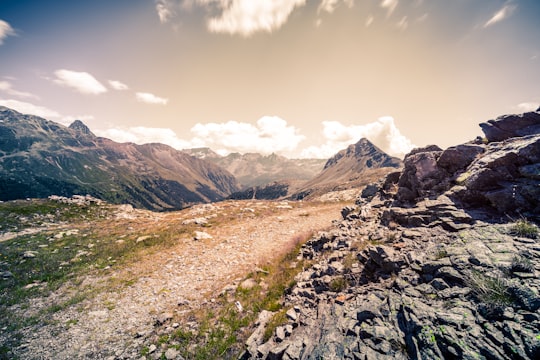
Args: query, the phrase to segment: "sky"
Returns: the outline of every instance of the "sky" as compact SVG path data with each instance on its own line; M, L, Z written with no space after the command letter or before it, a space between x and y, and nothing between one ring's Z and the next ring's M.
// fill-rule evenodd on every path
M0 105L67 125L79 118L97 135L123 142L162 142L177 148L209 147L222 155L232 152L276 153L292 158L327 158L364 136L392 155L401 157L412 148L432 144L445 148L482 136L478 123L506 114L535 111L540 105L540 4L538 0L110 0L61 1L57 0L0 0Z

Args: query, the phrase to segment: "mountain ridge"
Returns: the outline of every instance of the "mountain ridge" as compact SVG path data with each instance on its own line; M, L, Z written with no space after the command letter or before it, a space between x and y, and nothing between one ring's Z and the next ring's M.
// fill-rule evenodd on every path
M155 210L166 210L179 209L195 203L215 201L225 197L239 188L234 176L214 164L195 158L164 144L148 144L118 143L109 139L95 136L80 119L67 127L33 115L25 115L4 107L0 107L0 140L0 176L3 180L0 190L0 200L33 197L46 197L50 195L70 196L74 194L89 194L113 203L129 203L135 206Z

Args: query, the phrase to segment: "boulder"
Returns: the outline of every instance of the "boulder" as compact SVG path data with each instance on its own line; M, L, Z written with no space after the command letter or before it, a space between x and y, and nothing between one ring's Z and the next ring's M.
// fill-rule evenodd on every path
M489 121L479 124L486 137L489 142L499 142L510 138L531 135L540 133L540 113L538 110L535 112L530 112L518 115L505 115Z
M447 149L443 151L437 162L438 166L445 169L451 174L455 173L457 170L461 170L466 168L478 155L483 153L485 150L483 146L476 145L472 144L461 144L463 145L454 146Z

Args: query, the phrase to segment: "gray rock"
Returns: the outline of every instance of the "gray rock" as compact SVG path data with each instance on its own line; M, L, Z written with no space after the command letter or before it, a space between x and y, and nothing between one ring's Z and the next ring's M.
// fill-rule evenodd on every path
M519 115L507 115L498 117L494 120L490 120L484 123L481 123L480 126L486 137L489 142L499 142L510 138L536 134L540 133L540 112L529 112Z

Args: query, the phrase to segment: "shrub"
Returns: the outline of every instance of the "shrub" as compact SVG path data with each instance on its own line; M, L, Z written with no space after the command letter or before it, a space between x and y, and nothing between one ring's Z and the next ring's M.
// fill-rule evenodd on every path
M521 219L514 223L510 229L510 234L521 237L524 237L534 239L538 238L538 227L525 219Z

